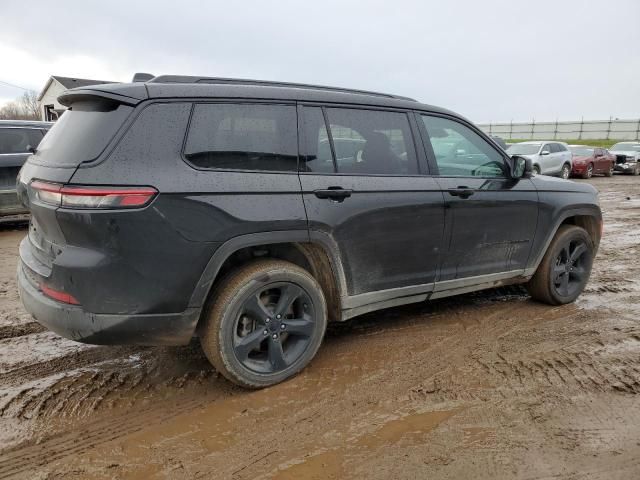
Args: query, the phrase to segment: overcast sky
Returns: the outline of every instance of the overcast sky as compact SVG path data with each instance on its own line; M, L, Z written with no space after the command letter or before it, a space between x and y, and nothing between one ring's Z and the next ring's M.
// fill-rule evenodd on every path
M40 91L49 75L127 81L138 71L160 74L190 74L316 83L402 94L458 112L477 122L590 118L640 118L640 0L543 0L333 1L171 1L25 1L4 0L0 8L0 81ZM0 104L21 94L22 90L0 84Z

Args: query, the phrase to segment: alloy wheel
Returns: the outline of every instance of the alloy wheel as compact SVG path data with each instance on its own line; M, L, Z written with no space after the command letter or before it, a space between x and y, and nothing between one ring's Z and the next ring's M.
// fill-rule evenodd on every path
M563 179L568 179L570 174L570 170L569 166L565 164L562 169L562 171L561 175Z
M590 163L587 169L587 178L591 178L593 174L593 165L591 164Z
M581 239L571 241L564 246L561 250L555 261L552 273L552 282L553 286L559 295L566 297L572 295L581 288L589 272L587 266L589 249L586 243Z
M288 282L279 282L262 288L248 296L243 303L235 325L233 348L236 358L246 368L257 373L276 373L284 370L296 362L308 347L316 327L314 308L310 296L298 285Z

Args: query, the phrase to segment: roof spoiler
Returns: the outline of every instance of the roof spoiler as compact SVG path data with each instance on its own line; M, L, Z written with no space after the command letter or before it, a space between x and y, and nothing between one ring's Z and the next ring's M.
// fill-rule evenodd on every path
M155 75L149 73L137 72L139 73L135 73L132 79L132 83L141 82L146 82L151 80L156 77L155 76Z
M89 88L77 88L64 91L58 98L58 102L68 108L72 103L80 101L100 100L133 106L148 98L144 85L118 84L111 84L111 87L96 86Z

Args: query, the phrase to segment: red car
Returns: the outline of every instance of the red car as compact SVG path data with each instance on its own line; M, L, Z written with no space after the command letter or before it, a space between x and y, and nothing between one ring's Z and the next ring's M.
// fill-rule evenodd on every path
M603 174L606 176L612 176L616 160L614 155L609 154L607 150L603 148L580 145L569 145L569 149L572 154L572 167L571 176L579 176L583 178L589 178L596 174Z

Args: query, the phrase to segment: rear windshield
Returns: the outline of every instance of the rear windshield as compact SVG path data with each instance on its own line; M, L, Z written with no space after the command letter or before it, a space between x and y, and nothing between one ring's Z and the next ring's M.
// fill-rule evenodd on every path
M0 154L14 154L29 153L29 147L37 147L42 139L42 131L34 128L12 128L0 128Z
M34 161L48 165L65 166L76 166L82 162L92 161L99 156L133 109L132 107L111 102L97 101L83 101L73 103L71 109L67 110L53 126L41 142L34 157Z

